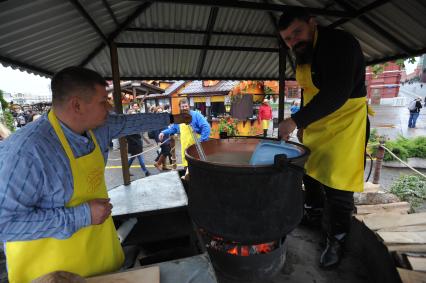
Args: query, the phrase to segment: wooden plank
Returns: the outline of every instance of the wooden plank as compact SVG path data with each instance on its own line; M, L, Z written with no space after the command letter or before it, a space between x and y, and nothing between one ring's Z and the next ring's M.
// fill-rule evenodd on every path
M426 244L426 232L377 232L378 235L382 238L386 245L387 244Z
M389 252L426 252L426 245L422 244L404 244L390 245L391 244L387 245L387 248Z
M407 256L407 258L411 266L414 271L419 271L426 272L426 258L422 257L419 257Z
M395 203L380 204L372 205L358 205L356 206L357 210L357 214L363 215L364 214L378 213L385 212L400 212L407 213L410 209L410 204L407 202L399 202Z
M397 270L403 283L426 283L426 273L415 271L399 268L397 268Z
M387 214L379 215L368 215L362 220L368 228L372 230L377 230L391 227L408 226L426 224L426 212L418 213L402 215L391 215L391 213Z
M160 283L160 270L158 266L151 267L124 272L115 273L99 276L86 279L87 283L114 283L118 282L123 283Z
M414 225L412 226L393 227L384 228L379 230L377 231L379 232L422 232L426 231L426 225Z
M369 219L379 217L398 217L398 216L403 214L407 214L407 213L400 211L396 211L391 212L380 212L376 213L359 215L357 214L354 215L356 219L362 222L366 219L368 220ZM370 230L372 230L371 227Z

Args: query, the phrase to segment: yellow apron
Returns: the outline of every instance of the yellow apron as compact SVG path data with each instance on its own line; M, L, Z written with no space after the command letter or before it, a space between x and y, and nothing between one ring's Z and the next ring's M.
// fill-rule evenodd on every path
M45 238L27 241L6 242L6 253L9 278L10 283L20 282L18 283L29 282L36 278L51 272L59 270L72 272L86 277L118 270L124 261L124 254L117 235L111 216L101 225L90 225L79 230L67 239ZM95 145L95 149L89 154L76 159L54 113L50 111L48 117L70 161L74 187L73 195L65 207L73 207L96 198L108 198L104 176L104 159L94 134L90 130L90 134Z
M265 129L269 129L269 122L271 121L267 120L262 120L262 127L265 131Z
M185 124L181 124L179 125L180 129L180 133L181 151L182 163L184 167L188 167L188 163L185 157L185 151L187 148L195 143L191 133L192 130L190 125ZM200 135L194 132L198 139Z
M346 191L359 192L363 191L364 163L365 145L367 110L365 97L348 99L344 105L334 112L309 125L304 129L303 142L306 146L310 148L311 153L305 165L306 174L325 185L332 188ZM312 81L310 64L298 65L296 71L296 80L303 89L303 103L305 107L319 91L315 86Z

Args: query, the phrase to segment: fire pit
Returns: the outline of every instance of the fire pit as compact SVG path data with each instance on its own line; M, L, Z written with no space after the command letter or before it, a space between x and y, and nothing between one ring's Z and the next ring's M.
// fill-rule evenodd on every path
M213 140L202 143L207 158L206 162L199 160L195 146L188 147L186 155L189 165L190 178L188 194L189 210L191 217L199 229L216 271L226 278L244 281L263 279L272 276L283 267L285 259L285 236L298 225L302 217L303 207L302 179L304 171L303 166L309 154L309 150L302 145L293 143L300 151L300 156L288 159L283 155L275 156L274 164L253 166L248 163L252 152L262 139L258 138L234 138L221 140Z

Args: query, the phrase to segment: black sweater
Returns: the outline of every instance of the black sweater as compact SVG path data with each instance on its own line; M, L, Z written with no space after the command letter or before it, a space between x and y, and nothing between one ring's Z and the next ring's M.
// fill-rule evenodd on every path
M340 108L349 98L357 98L366 96L365 81L365 66L364 57L360 46L357 40L350 34L341 30L336 30L319 27L317 43L315 47L311 71L313 83L319 90L318 94L305 106L299 111L291 116L299 128L305 128L310 124L326 116Z

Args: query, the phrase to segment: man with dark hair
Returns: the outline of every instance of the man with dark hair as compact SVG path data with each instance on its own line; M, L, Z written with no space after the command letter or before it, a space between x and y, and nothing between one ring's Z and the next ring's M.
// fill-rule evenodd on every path
M286 44L295 54L297 63L296 78L303 91L301 109L280 123L279 128L280 135L286 140L296 127L303 136L303 141L311 150L311 154L305 166L306 172L304 183L306 192L305 207L305 221L320 223L322 214L323 226L327 235L327 245L320 258L320 265L325 268L336 266L340 261L342 255L344 242L349 232L354 204L353 192L361 192L363 188L364 156L369 129L365 99L365 64L361 48L357 40L351 35L341 30L333 30L317 26L314 18L302 8L291 8L284 12L279 21L280 34Z
M8 176L0 178L0 240L4 242L10 282L28 282L47 273L59 270L65 270L85 277L118 270L123 262L124 257L111 216L112 206L109 201L105 183L104 172L107 159L109 143L112 139L140 132L163 128L170 123L169 114L151 114L117 115L108 113L111 107L108 102L105 80L96 72L78 67L71 67L58 72L53 78L51 84L53 103L51 111L11 136L0 144L0 176ZM186 117L178 116L175 121L180 121Z

